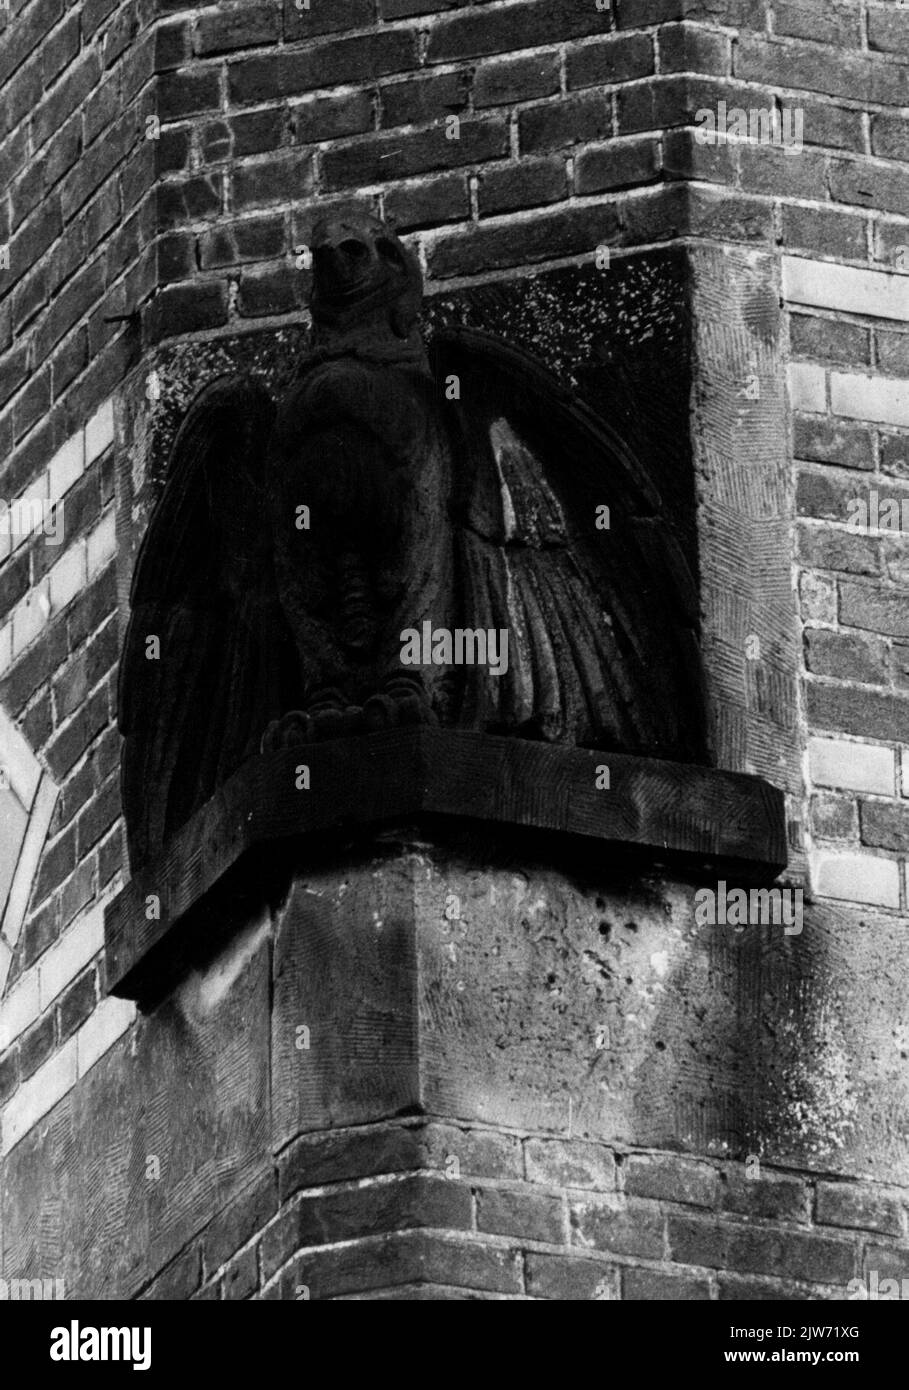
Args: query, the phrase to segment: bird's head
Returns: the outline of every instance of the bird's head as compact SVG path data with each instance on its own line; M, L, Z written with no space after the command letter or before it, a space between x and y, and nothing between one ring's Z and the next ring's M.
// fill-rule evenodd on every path
M312 233L313 283L310 306L315 325L348 331L360 322L375 319L382 309L387 312L389 323L397 337L407 338L416 323L422 297L422 277L416 256L377 218L365 216L343 219L324 219L317 223Z

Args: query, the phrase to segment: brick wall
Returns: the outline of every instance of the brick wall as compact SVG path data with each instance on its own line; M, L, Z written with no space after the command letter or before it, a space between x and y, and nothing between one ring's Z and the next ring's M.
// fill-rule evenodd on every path
M671 1153L626 1151L588 1142L431 1123L404 1122L303 1137L283 1152L274 1171L257 1179L166 1267L141 1296L150 1298L203 1299L486 1298L585 1300L811 1300L850 1297L849 1281L889 1278L905 1265L906 1192L813 1178L797 1173L693 1160Z
M156 341L176 335L205 338L299 319L309 282L296 257L320 211L369 201L418 247L431 290L591 257L603 242L622 253L675 239L762 252L775 262L789 317L791 421L798 515L793 563L804 629L803 686L797 713L809 789L802 820L815 898L864 921L867 908L897 924L906 915L909 838L909 587L905 536L853 533L846 523L851 498L909 494L909 120L909 11L893 3L800 4L759 0L621 0L600 10L593 0L499 0L452 7L421 0L358 0L209 5L14 0L0 18L0 432L0 497L64 498L67 530L59 551L35 536L0 550L0 704L39 760L50 818L46 841L19 862L20 914L2 919L0 963L7 976L0 1020L0 1103L8 1152L132 1026L133 1010L102 1000L101 912L126 875L119 812L114 678L123 608L115 573L115 445L123 381L143 382ZM739 1276L716 1277L696 1257L700 1217L636 1193L630 1210L656 1245L603 1259L610 1297L675 1277L724 1298ZM795 153L755 143L699 144L697 111L727 106L797 108L804 113L804 148ZM567 1236L520 1260L507 1236L474 1234L457 1239L496 1250L502 1294L543 1287L547 1257L555 1279L586 1279L596 1253L557 1255ZM802 1195L780 1230L812 1248L811 1213L830 1212L823 1181L787 1175ZM512 1199L473 1197L468 1186L458 1211L466 1229ZM522 1169L500 1175L520 1212L536 1210ZM542 1207L565 1221L571 1198L553 1181ZM860 1262L869 1234L835 1236ZM248 1244L229 1290L254 1277ZM855 1209L877 1202L875 1186L850 1189ZM226 1262L205 1254L205 1288ZM774 1273L743 1258L742 1278ZM270 1297L285 1275L264 1273ZM738 1269L735 1242L722 1258Z
M877 271L835 267L795 256L784 261L784 288L791 306L793 448L798 474L798 569L806 665L805 708L809 732L808 767L813 791L810 812L814 887L819 895L874 905L906 915L906 853L909 848L909 705L907 675L909 624L909 533L879 522L886 503L909 499L909 310L903 277Z

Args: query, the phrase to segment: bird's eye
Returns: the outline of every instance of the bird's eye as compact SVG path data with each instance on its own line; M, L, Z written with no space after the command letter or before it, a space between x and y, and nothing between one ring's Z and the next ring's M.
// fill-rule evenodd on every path
M368 248L362 241L350 238L341 242L339 250L351 259L362 259L369 254Z
M379 238L376 244L376 248L378 253L381 258L400 268L403 263L402 257L399 249L396 244L387 238Z

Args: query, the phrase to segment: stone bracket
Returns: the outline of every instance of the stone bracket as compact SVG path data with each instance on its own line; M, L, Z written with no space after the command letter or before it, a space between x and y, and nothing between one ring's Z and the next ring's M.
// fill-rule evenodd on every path
M112 902L105 915L107 981L110 993L139 999L162 973L180 921L246 856L269 843L288 842L316 833L430 816L523 827L652 852L656 858L676 857L693 865L718 864L748 878L774 878L787 864L783 793L758 777L704 767L445 729L420 727L334 740L251 758L183 828L158 860L142 869ZM308 768L308 789L298 789L300 767Z

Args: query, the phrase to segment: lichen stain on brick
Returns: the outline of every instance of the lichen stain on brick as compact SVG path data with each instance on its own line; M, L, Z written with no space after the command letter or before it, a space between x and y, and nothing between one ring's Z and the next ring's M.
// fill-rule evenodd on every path
M809 1155L815 1162L831 1157L844 1148L853 1134L858 1105L852 1078L853 1065L838 1021L836 998L821 998L816 987L806 984L801 1002L776 1024L776 1047L779 1058L779 1077L772 1091L773 1113L766 1118L764 1142L769 1151L791 1151Z

